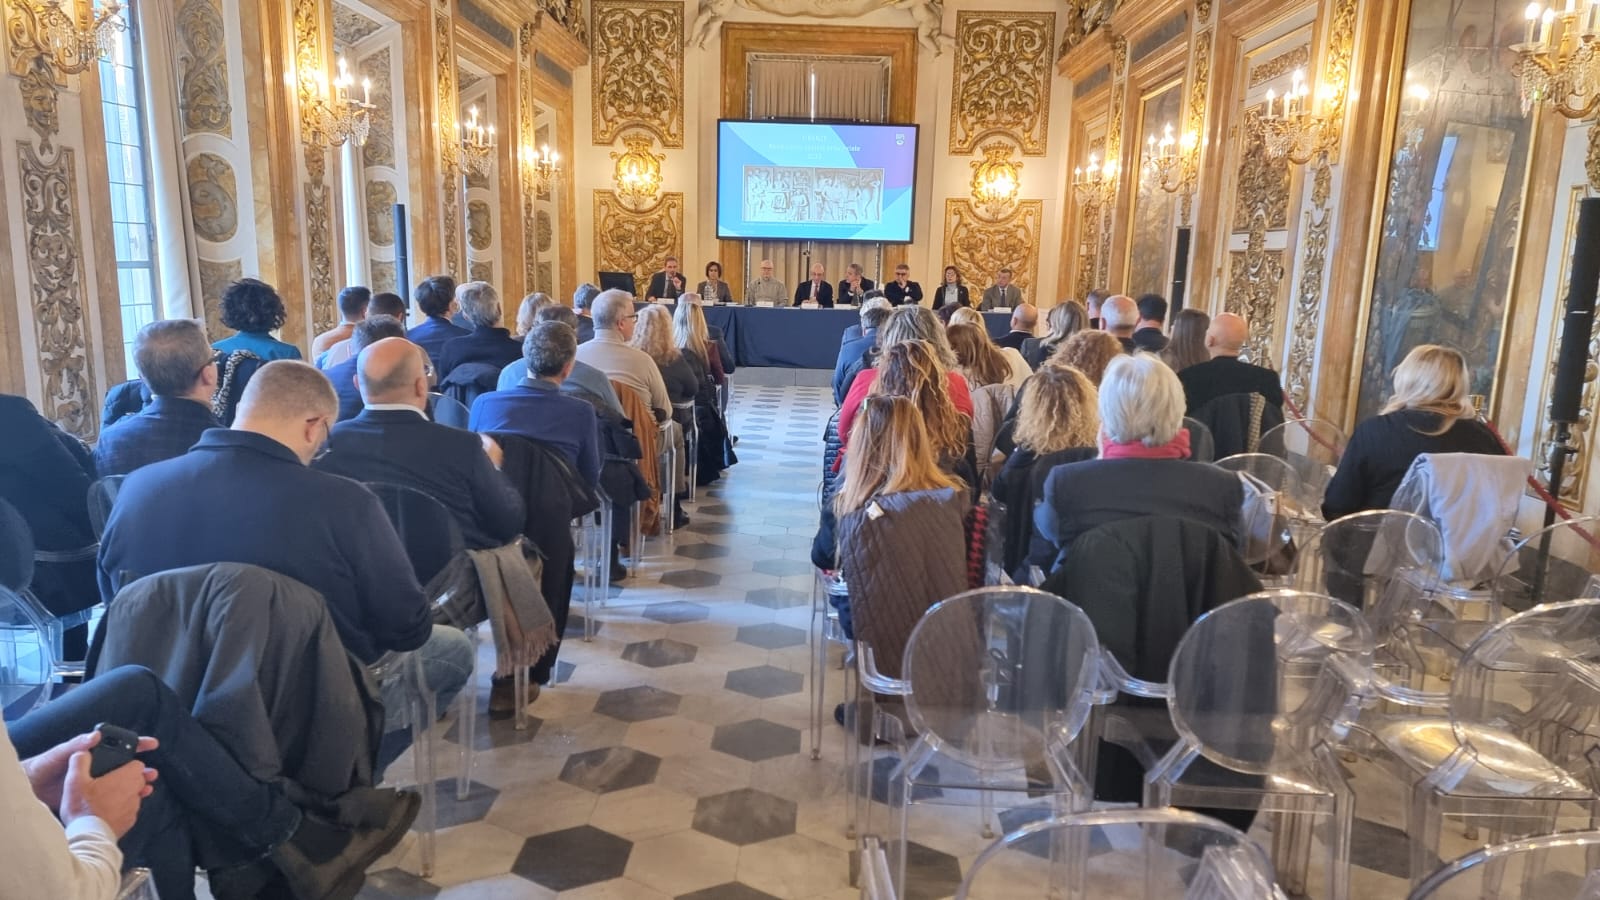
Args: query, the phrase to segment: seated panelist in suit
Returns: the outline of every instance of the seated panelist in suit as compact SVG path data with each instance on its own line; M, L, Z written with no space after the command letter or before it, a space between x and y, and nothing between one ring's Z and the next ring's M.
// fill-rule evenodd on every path
M845 278L839 282L837 294L837 302L858 306L862 303L867 293L874 290L875 284L872 280L863 277L863 267L858 263L851 263L847 268Z
M1020 288L1012 283L1013 271L1008 267L1003 267L997 272L995 283L984 291L980 303L980 309L986 311L998 308L1016 308L1023 300Z
M668 256L664 261L664 269L653 275L646 293L646 301L653 302L662 299L675 299L687 290L687 282L679 271L679 259L674 256Z
M341 422L332 429L328 453L313 463L315 469L364 482L383 482L413 487L435 498L453 514L469 550L502 546L520 534L524 523L524 504L516 488L496 470L499 448L489 437L475 438L470 432L429 421L425 413L429 392L424 363L426 355L418 346L402 338L389 337L366 347L357 358L357 377L364 408L354 419Z
M898 306L906 303L919 304L923 301L923 290L919 283L909 280L909 268L907 264L901 263L895 268L895 278L884 286L884 295L891 305Z
M959 271L954 265L945 267L941 285L934 294L932 308L938 310L947 305L952 305L967 307L971 306L969 291L967 287L962 283Z
M822 263L812 263L810 270L810 280L801 283L795 291L793 305L798 307L809 301L814 301L819 307L832 308L834 303L832 286L826 281L825 268Z
M337 421L345 421L356 417L363 409L363 399L357 384L358 366L357 357L367 347L381 340L392 338L406 338L404 326L391 316L370 316L358 324L350 339L353 357L328 369L324 373L332 384L339 401L339 407Z
M135 340L135 363L144 382L153 395L153 401L137 414L125 417L104 430L93 454L98 477L126 474L146 465L184 454L205 431L222 425L212 412L211 401L217 385L217 366L202 323L189 319L170 319L153 322L142 328Z

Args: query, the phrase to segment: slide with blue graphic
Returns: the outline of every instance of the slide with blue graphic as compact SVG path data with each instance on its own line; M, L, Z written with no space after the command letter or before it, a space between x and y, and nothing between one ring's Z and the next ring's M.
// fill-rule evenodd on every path
M837 124L733 121L719 121L717 230L719 239L792 239L906 243L912 240L912 219L918 130L916 125Z

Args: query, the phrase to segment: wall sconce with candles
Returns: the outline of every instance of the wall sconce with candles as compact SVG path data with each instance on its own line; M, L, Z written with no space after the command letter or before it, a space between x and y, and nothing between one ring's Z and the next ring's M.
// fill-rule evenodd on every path
M1078 204L1086 207L1097 208L1110 204L1116 195L1119 170L1118 163L1114 160L1100 161L1097 154L1090 154L1087 165L1075 168L1072 184Z
M1596 50L1600 37L1600 0L1565 0L1565 9L1560 11L1535 2L1528 5L1525 11L1526 26L1525 41L1510 48L1519 55L1515 70L1520 82L1522 107L1525 115L1536 105L1547 102L1562 116L1575 119L1588 117L1600 104L1600 53Z
M546 144L536 151L531 145L524 145L521 150L521 159L524 175L524 183L530 191L536 194L544 194L549 192L559 178L559 156Z
M1163 137L1159 140L1152 135L1149 139L1145 162L1146 169L1162 190L1168 193L1192 194L1195 189L1198 173L1199 142L1198 135L1193 132L1185 132L1181 138L1174 138L1174 126L1169 123L1164 126Z
M493 159L496 142L495 126L491 123L486 126L480 121L477 105L469 106L467 120L460 123L461 165L467 174L481 178L488 175Z
M1317 100L1304 76L1304 71L1297 69L1292 76L1290 90L1280 99L1274 90L1267 90L1264 111L1252 110L1248 117L1250 125L1260 131L1266 153L1274 159L1286 158L1294 165L1304 165L1320 157L1331 155L1336 147L1337 133L1330 115L1318 113L1314 108Z
M639 210L655 204L662 182L661 166L666 156L652 152L653 142L648 134L633 133L622 137L626 149L623 153L611 152L610 157L615 160L614 179L618 196L635 209Z
M1010 160L1013 149L1010 143L1003 141L996 141L980 147L985 159L971 162L970 166L974 171L971 183L971 194L976 204L986 217L995 220L1004 219L1013 211L1020 188L1020 170L1023 164Z
M370 131L370 113L375 107L370 101L371 82L369 78L362 78L363 99L357 100L353 94L354 81L344 57L337 59L338 73L331 85L322 69L303 74L300 80L302 122L307 143L333 148L353 140L358 147L365 144Z
M111 1L97 8L94 0L31 0L25 8L32 12L35 24L35 38L40 53L59 74L69 75L82 73L101 59L111 55L116 37L128 27L121 15L124 5Z

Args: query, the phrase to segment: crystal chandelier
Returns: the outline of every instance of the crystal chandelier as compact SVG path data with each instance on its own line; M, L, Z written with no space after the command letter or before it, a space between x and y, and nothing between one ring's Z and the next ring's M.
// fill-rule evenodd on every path
M1335 133L1328 116L1316 113L1310 88L1303 71L1298 69L1293 73L1290 90L1280 99L1272 89L1267 92L1264 110L1252 110L1249 116L1250 125L1260 134L1266 154L1273 159L1287 158L1294 165L1305 165L1314 159L1331 153Z
M128 27L121 17L122 3L110 2L97 8L92 0L82 0L83 14L77 14L78 0L32 0L39 47L58 71L64 74L79 74L103 58L111 56L116 38Z
M329 147L342 145L348 141L354 141L357 146L365 145L370 132L370 113L376 107L370 102L371 78L362 78L363 98L357 101L353 94L354 79L344 58L340 57L337 62L338 74L330 86L324 71L316 71L309 81L315 86L309 95L302 95L304 124L310 140Z
M496 133L494 124L483 125L480 121L477 105L469 106L467 121L461 124L462 167L469 174L480 178L488 176L496 144Z
M1514 69L1519 79L1522 108L1525 115L1540 103L1548 103L1566 118L1586 118L1600 105L1600 61L1597 57L1597 42L1600 38L1600 0L1565 0L1565 9L1560 11L1530 2L1525 11L1526 29L1524 42L1510 48L1519 55Z
M1098 208L1109 204L1116 197L1119 168L1115 160L1100 161L1097 154L1090 154L1086 167L1075 167L1072 185L1079 204L1086 207Z
M521 159L524 171L525 184L536 194L546 194L560 177L559 156L546 144L537 151L530 145L523 145Z
M1149 138L1144 167L1150 178L1166 193L1193 193L1198 173L1198 136L1192 132L1187 132L1180 138L1175 138L1173 124L1167 123L1162 136L1159 140L1153 135Z

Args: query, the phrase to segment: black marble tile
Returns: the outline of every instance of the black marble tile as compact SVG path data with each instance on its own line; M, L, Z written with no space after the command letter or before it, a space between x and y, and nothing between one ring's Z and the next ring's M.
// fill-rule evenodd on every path
M602 794L648 784L654 780L660 764L658 757L626 747L611 747L574 754L568 757L560 776L560 780L595 793Z
M1358 817L1353 820L1350 849L1351 864L1403 879L1409 879L1409 835L1398 829Z
M761 719L754 719L718 726L713 733L712 749L752 762L757 762L799 753L802 735L798 729Z
M807 632L800 628L770 623L746 626L738 629L736 636L738 642L768 650L774 650L801 645L807 643Z
M667 624L681 624L707 620L711 614L709 608L702 604L683 601L669 601L649 605L642 614L644 618Z
M487 713L489 689L480 689L479 706L475 720L473 747L477 752L529 743L538 733L543 724L541 719L531 715L527 718L527 727L521 731L515 728L514 718L491 720ZM445 741L454 744L461 744L460 719L450 725L444 736Z
M692 569L667 572L660 576L660 582L670 586L688 589L710 587L720 584L722 576L718 573ZM644 614L649 618L649 611Z
M357 894L357 900L412 900L412 898L430 898L438 896L442 889L438 886L431 883L399 868L390 868L367 874L364 888Z
M696 543L680 545L673 550L677 556L698 560L729 557L733 549L727 546L713 543ZM707 512L702 508L699 512ZM718 515L713 513L707 513L713 515Z
M499 795L499 790L475 781L470 781L467 799L457 799L455 778L443 778L436 783L438 828L442 829L481 820L485 817Z
M627 688L602 692L596 704L595 712L627 722L635 722L675 715L682 698L678 694L646 685Z
M781 899L738 882L731 882L676 897L675 900L779 900Z
M528 838L512 868L511 873L555 891L569 890L621 877L631 854L632 842L594 827L587 825Z
M960 886L962 879L961 867L958 858L913 841L907 844L907 883L904 897L908 900L939 900L953 895Z
M693 662L697 653L695 645L664 638L627 644L622 653L622 659L650 668L656 668Z
M698 534L727 534L735 531L735 525L730 522L724 522L696 519L682 530Z
M797 803L759 791L747 788L699 799L692 824L695 830L741 846L795 833L797 817Z
M770 609L784 609L805 606L811 602L811 598L804 592L788 588L761 588L749 590L746 595L746 602L752 605Z
M759 666L730 671L725 678L725 689L750 696L765 699L797 693L804 688L804 676L799 673L771 666Z

